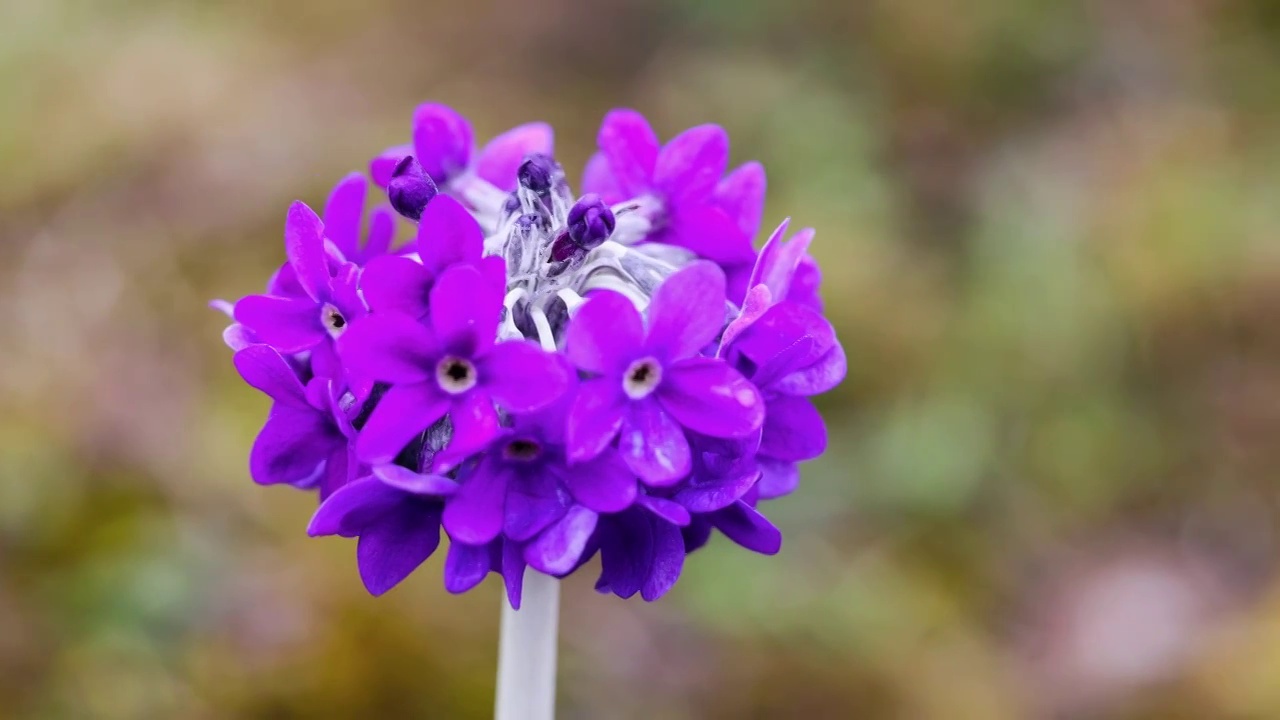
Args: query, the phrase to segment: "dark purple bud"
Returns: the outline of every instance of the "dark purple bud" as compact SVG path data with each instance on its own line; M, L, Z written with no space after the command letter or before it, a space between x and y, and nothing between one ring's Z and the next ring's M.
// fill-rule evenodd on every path
M588 251L597 247L609 238L616 225L615 215L597 194L584 194L569 210L567 218L569 236L575 244Z
M425 207L439 193L435 183L413 156L406 156L397 163L387 187L388 198L394 209L403 216L415 221L419 220Z
M521 202L517 194L513 193L508 195L504 203L503 210L504 214L509 215L520 211L521 207Z
M526 157L518 170L518 178L520 185L541 196L550 193L558 165L550 156L540 153L532 153Z

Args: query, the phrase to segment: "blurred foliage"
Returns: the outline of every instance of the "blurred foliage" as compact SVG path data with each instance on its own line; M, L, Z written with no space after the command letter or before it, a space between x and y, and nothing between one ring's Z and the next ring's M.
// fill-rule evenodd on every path
M358 587L351 543L305 539L311 501L301 493L252 486L244 459L267 402L238 383L205 300L254 292L281 257L280 220L290 199L321 203L330 183L384 146L404 140L413 105L430 97L470 114L483 136L533 118L553 122L567 167L582 167L605 109L626 104L648 113L664 136L706 120L729 128L736 160L761 159L771 173L766 225L788 217L817 228L826 302L852 360L848 382L820 403L831 427L831 453L806 468L801 492L766 508L787 537L779 558L755 557L719 540L692 558L677 590L655 606L597 596L581 577L565 587L560 707L562 718L1280 718L1280 441L1280 6L1267 0L892 1L468 2L5 0L0 9L0 300L8 318L0 359L0 718L480 718L490 715L500 590L493 581L462 599L444 594L435 562L389 596L374 601Z

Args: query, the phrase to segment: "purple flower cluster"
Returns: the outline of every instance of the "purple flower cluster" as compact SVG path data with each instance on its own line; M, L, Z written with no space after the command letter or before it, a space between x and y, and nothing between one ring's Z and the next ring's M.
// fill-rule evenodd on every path
M642 115L619 109L606 116L584 178L587 195L573 195L553 154L552 130L539 122L516 127L476 152L469 121L448 107L426 103L414 115L412 144L388 149L371 162L370 176L389 201L365 217L369 182L356 173L337 184L320 216L298 201L288 211L285 228L286 262L263 293L218 305L235 319L224 334L242 378L274 401L249 457L254 481L318 491L320 502L308 534L356 537L359 572L370 593L383 594L402 580L438 549L441 527L450 538L443 576L449 592L466 592L494 571L504 577L511 605L518 607L525 569L563 577L600 555L599 591L654 600L675 585L686 557L717 529L735 543L762 554L777 553L782 535L759 511L760 502L792 492L798 484L797 465L825 451L826 427L808 397L832 389L845 375L845 358L817 295L820 273L808 251L811 229L786 239L786 221L755 251L765 191L764 170L754 162L727 172L728 138L717 125L695 126L662 145ZM411 241L395 247L398 224L417 226Z

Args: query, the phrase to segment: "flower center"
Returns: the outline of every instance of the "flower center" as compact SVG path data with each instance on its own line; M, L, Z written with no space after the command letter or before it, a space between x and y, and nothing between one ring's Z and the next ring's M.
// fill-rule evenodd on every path
M522 462L529 462L538 458L541 453L541 448L538 443L527 439L517 439L507 443L503 450L503 455L505 459Z
M439 385L443 390L452 394L458 394L468 391L477 384L477 375L474 365L468 360L455 357L444 357L437 366L437 377Z
M662 378L662 368L656 359L649 357L634 361L625 372L623 380L623 388L627 395L633 399L642 399L654 391L660 383Z
M321 317L322 323L331 337L336 338L342 334L347 326L347 321L340 311L334 306L330 304L325 304L321 311Z

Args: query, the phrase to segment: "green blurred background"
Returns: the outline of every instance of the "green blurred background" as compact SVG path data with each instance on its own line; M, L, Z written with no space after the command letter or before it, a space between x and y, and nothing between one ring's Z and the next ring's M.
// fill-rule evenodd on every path
M677 589L655 606L595 595L586 576L565 587L559 705L562 718L1240 718L1280 718L1280 3L1269 0L872 0L868 2L473 0L466 2L0 0L0 558L0 718L483 718L491 715L500 588L495 579L463 598L442 591L438 558L386 598L370 599L358 584L351 542L305 538L312 500L288 489L253 486L246 455L268 402L236 378L207 299L256 292L282 257L281 222L291 199L320 206L332 182L387 145L405 141L414 104L439 99L471 115L482 137L534 118L556 125L559 153L575 180L604 111L619 104L644 110L664 137L703 121L728 127L735 162L758 158L770 171L766 226L788 215L817 229L828 308L851 358L849 380L820 402L832 429L830 454L807 467L800 493L766 507L787 538L780 557L759 558L719 540L692 558Z

